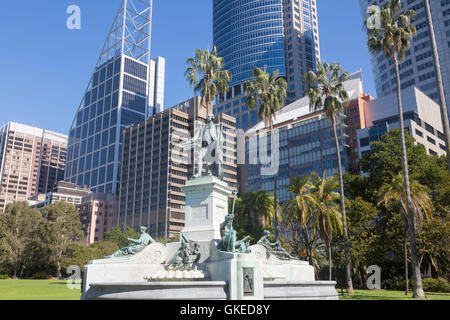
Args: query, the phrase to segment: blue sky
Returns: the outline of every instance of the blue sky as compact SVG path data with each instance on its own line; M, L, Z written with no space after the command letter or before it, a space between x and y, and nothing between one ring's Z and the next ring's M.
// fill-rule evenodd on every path
M2 48L0 52L0 125L10 121L23 123L67 134L109 30L120 4L120 0L20 0L20 7L16 1L2 1L0 13L0 37L2 41ZM185 60L193 55L195 48L206 48L212 44L212 0L154 0L153 21L152 57L161 56L166 57L166 88L165 92L166 108L193 97L193 92L184 78ZM351 72L363 68L367 93L375 95L372 73L358 1L354 0L317 0L318 4L320 43L322 58L330 62L340 62L346 71ZM82 15L82 30L67 30L66 25L67 16L66 8L73 4L80 6Z

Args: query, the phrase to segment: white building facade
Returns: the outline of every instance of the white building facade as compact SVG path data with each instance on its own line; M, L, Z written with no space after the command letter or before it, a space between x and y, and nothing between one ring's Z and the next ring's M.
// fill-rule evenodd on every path
M402 91L404 125L416 142L424 146L428 154L433 155L445 155L446 151L439 106L432 99L415 87L411 87ZM366 128L357 130L357 135L360 157L371 149L370 143L381 139L381 136L389 130L399 128L399 124L397 108L397 94L392 94L385 97L380 98L365 103L365 121Z

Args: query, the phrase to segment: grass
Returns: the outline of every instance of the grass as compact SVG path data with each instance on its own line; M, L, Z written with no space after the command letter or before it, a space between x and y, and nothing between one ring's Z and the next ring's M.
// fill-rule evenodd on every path
M420 300L418 299L412 299L412 290L407 297L404 291L378 290L354 290L354 294L350 296L342 295L341 289L337 289L339 296L339 300ZM450 293L434 293L426 292L427 300L450 300Z
M72 290L67 287L65 280L16 280L11 279L7 280L0 280L0 300L80 300L81 292L77 289Z
M62 280L0 280L0 300L80 300L81 293L79 289L72 290L66 287L66 281ZM350 296L342 295L341 289L337 289L340 300L412 300L412 292L406 297L403 291L377 290L355 290L354 294ZM450 293L426 293L428 300L450 300Z

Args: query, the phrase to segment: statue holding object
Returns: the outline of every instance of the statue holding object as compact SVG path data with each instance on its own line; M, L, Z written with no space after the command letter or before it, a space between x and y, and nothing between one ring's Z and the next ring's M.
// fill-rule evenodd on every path
M271 254L272 254L281 260L299 260L301 259L292 256L282 247L280 242L278 241L274 243L272 243L267 239L273 234L269 231L264 229L264 236L259 240L257 244L261 245Z
M222 251L236 253L234 252L246 253L250 253L248 241L251 238L248 236L243 239L239 241L237 239L236 230L234 230L232 224L235 215L231 214L225 217L225 221L220 225L220 231L222 239L218 244L217 248Z
M193 138L182 145L184 152L194 148L197 141L201 138L201 147L197 162L197 170L193 178L197 178L202 175L203 165L204 161L206 164L206 171L207 175L212 175L217 177L222 180L224 175L223 168L223 146L224 142L223 129L221 124L214 124L214 114L207 114L206 123L198 128Z

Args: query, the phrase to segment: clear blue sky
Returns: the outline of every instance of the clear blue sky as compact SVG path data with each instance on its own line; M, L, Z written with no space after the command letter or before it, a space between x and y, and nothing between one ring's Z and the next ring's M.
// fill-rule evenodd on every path
M0 125L10 121L23 123L67 134L79 104L118 8L121 0L27 0L25 1L2 1L0 13L0 38L2 42L0 53ZM212 0L154 0L153 21L152 57L161 56L166 57L166 88L165 92L166 108L194 96L184 77L185 60L193 55L195 48L207 48L208 44L212 45ZM362 27L359 5L357 0L317 0L318 4L320 41L322 58L330 62L340 62L346 71L351 72L363 68L367 93L375 95L372 72L366 45L366 39ZM67 16L66 8L73 4L80 6L82 13L82 30L67 30L66 25Z

